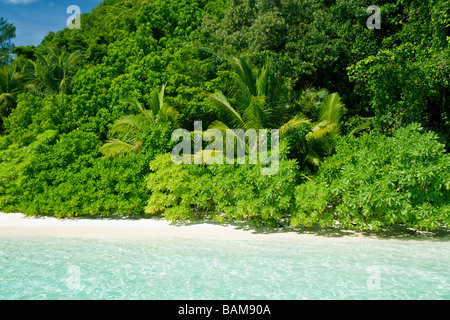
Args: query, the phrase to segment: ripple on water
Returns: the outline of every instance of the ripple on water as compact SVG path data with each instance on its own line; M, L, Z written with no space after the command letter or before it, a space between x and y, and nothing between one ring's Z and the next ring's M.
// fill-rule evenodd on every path
M450 249L449 242L429 241L362 240L336 241L329 239L300 242L239 241L156 239L151 240L135 239L111 240L38 237L10 237L0 237L0 299L450 299L449 276Z

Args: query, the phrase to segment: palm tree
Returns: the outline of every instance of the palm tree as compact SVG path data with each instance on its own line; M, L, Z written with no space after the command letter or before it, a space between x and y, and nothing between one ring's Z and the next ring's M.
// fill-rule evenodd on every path
M139 140L140 133L147 127L160 121L171 121L176 125L178 122L178 112L164 103L164 99L165 85L163 85L160 90L156 89L151 92L151 103L150 110L145 109L143 105L135 98L126 98L121 101L132 106L137 112L137 114L125 115L118 119L112 126L109 133L110 139L100 148L100 152L104 154L104 158L122 157L129 154L138 154L142 151L143 142Z
M250 129L279 128L282 136L296 131L305 126L309 127L306 137L306 145L300 146L297 140L299 157L303 163L310 166L314 169L320 164L324 157L331 155L337 140L340 134L339 125L344 108L338 93L329 94L325 89L319 90L308 89L302 92L297 102L300 110L292 109L299 113L288 121L287 115L292 112L286 103L282 103L280 97L286 91L279 77L271 73L271 60L267 59L266 64L260 69L251 66L245 58L233 58L231 65L237 77L237 83L238 87L235 107L233 107L225 95L218 91L209 96L218 107L218 113L221 120L214 121L208 128L224 131L229 128L246 130ZM246 141L242 141L247 149L250 148ZM239 135L235 137L240 140Z
M50 47L46 47L44 53L35 52L36 60L26 59L20 62L22 65L22 72L27 84L27 89L36 94L41 96L54 95L61 93L69 94L71 90L72 86L73 77L80 66L80 63L83 57L83 53L79 51L70 53L64 48Z
M14 65L7 65L0 68L0 127L2 126L2 122L1 118L5 117L9 115L16 104L15 97L23 88L21 84L21 76L16 70Z
M230 64L236 76L237 92L235 107L233 107L225 95L221 92L217 91L209 96L217 107L217 112L221 120L214 121L209 127L209 129L217 129L223 131L229 129L241 129L245 131L253 128L256 132L260 129L278 128L283 122L288 110L287 105L279 102L284 89L281 78L272 72L272 65L269 57L263 66L259 69L251 65L246 58L240 58L233 58ZM248 145L244 142L245 145L248 149Z
M306 125L309 131L305 136L307 145L300 150L300 156L304 164L311 166L313 169L318 167L323 160L323 158L331 155L333 151L340 134L339 124L344 110L344 106L338 93L329 94L325 96L321 103L317 105L317 99L324 96L322 90L320 94L312 95L309 92L309 97L316 97L312 100L302 100L303 102L308 101L313 107L317 109L318 117L316 122L300 113L294 117L289 121L280 127L280 132L282 136L287 135L302 128Z
M0 68L0 106L4 109L11 104L14 99L14 95L20 91L20 74L16 71L14 66L8 65L9 66L4 66Z
M296 99L296 107L294 107L296 113L301 113L310 118L311 119L318 119L321 105L324 100L329 94L328 90L324 89L318 89L309 87L299 92L298 96Z

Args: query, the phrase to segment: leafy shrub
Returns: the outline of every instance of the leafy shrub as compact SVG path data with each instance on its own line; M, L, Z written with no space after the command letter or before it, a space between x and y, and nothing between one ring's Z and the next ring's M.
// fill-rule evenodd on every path
M145 212L153 214L163 211L167 220L192 219L201 216L206 216L221 221L226 219L247 220L256 224L267 223L273 225L286 223L293 205L294 196L293 191L297 181L298 167L294 160L281 159L278 173L274 175L260 175L261 165L218 165L200 166L196 165L174 164L171 159L170 154L158 155L150 164L152 171L147 178L147 183L152 192Z
M297 210L292 221L293 226L318 224L331 226L338 222L343 228L354 228L364 230L378 230L397 224L403 224L414 229L435 229L442 225L450 226L450 154L446 154L444 146L433 132L425 132L417 123L404 128L398 129L392 137L374 134L365 134L358 138L351 136L342 138L337 148L337 153L326 160L315 177L311 181L296 187L296 198Z
M54 144L58 137L58 132L54 130L48 130L43 133L38 135L34 142L27 146L21 147L18 143L11 144L0 151L0 209L6 211L20 211L23 207L21 200L28 193L22 184L26 183L28 176L24 173L30 165L34 154L46 146ZM10 136L5 136L3 138L7 138Z
M70 101L70 96L63 94L41 98L29 93L25 93L18 96L18 105L6 119L5 123L7 130L10 134L13 141L19 144L24 145L28 144L34 141L37 135L49 130L56 130L62 133L67 133L75 128L75 122Z
M172 132L176 129L173 123L169 121L161 121L144 129L140 135L139 140L144 142L143 148L142 152L146 155L148 159L153 159L156 155L165 153L170 152L176 143L171 140Z
M143 177L148 173L148 166L144 157L129 157L119 159L109 160L95 159L89 166L80 168L70 167L66 170L61 169L48 172L43 172L35 178L29 181L32 185L44 188L33 194L33 199L27 199L25 213L35 215L52 215L60 218L65 217L88 216L102 216L119 215L130 216L143 214L143 208L148 196ZM50 174L52 177L51 182L41 178Z
M108 216L114 214L118 214L130 216L144 214L143 210L148 194L144 178L149 173L148 160L145 155L120 159L106 160L101 159L98 150L101 143L96 134L80 131L74 131L66 135L60 136L56 130L48 130L38 136L36 140L27 146L21 148L14 144L5 150L0 151L0 209L7 211L19 211L29 215L51 215L59 218L88 215Z

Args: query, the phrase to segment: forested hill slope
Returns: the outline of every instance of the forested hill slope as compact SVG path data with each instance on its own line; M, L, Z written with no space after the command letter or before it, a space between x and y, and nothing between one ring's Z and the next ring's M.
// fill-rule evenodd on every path
M346 227L379 228L400 223L416 228L435 228L448 222L450 180L447 148L450 131L450 33L450 0L415 0L377 1L381 16L380 29L368 28L373 19L370 1L288 0L106 0L90 12L81 16L81 29L67 29L48 34L38 48L20 47L14 49L15 57L11 64L0 67L1 120L0 153L0 210L59 216L162 214L169 219L204 217L223 219L246 219L259 223L303 225L340 223ZM281 128L283 145L278 175L263 177L251 166L176 166L166 159L175 144L170 137L176 128L194 129L194 121L202 121L204 128ZM369 179L360 169L371 167L374 173ZM332 188L332 181L346 180L338 188ZM415 171L408 166L419 162L424 166ZM383 201L373 202L372 193L382 196ZM350 164L357 167L352 177L348 169ZM379 186L373 190L363 185Z
M136 31L136 15L139 5L142 1L118 1L111 0L109 1L104 1L90 12L81 16L81 29L71 29L67 28L56 33L50 32L42 42L41 46L49 46L66 47L70 51L81 50L86 53L86 62L94 64L99 63L106 54L108 45L117 41L125 39L130 36L130 33Z

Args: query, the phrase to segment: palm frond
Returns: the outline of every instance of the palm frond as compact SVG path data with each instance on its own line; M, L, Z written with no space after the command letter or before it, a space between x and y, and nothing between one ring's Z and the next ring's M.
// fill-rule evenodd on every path
M306 124L310 124L311 120L306 118L302 115L298 115L293 118L284 124L279 128L280 132L281 135L285 135L293 130L297 130Z
M127 115L123 116L113 123L109 133L111 137L116 137L122 140L130 141L134 142L132 137L136 137L137 133L142 131L147 125L149 125L148 121L144 116L140 115Z
M160 93L164 94L164 85L161 90L161 91L156 88L152 91L150 97L151 97L150 104L150 110L153 116L156 116L159 112L163 104L163 100L161 95Z
M314 119L316 119L319 113L321 104L326 97L330 93L325 89L319 89L319 90L312 88L307 88L301 92L296 100L297 107L298 105L297 110L309 116Z
M329 121L323 121L313 126L312 130L306 135L306 139L309 141L318 141L322 139L333 131L336 130L337 126L336 124L328 122Z
M352 129L348 135L353 136L363 131L370 129L372 125L370 122L364 122L358 125L353 129Z
M76 70L80 63L84 57L84 53L80 51L76 51L72 53L71 53L67 59L65 59L64 64L64 68L66 72L73 74Z
M145 109L143 106L136 98L132 97L126 97L120 100L123 103L128 104L138 112L138 113L146 118L149 124L153 123L155 120L155 116L156 114Z
M107 158L122 157L132 152L135 147L135 145L134 144L130 144L123 141L116 139L112 139L114 140L108 140L99 150L103 155L104 158Z
M266 124L264 110L265 112L265 96L257 96L255 97L251 97L251 101L249 106L245 109L242 118L246 124L248 128L259 130L264 128Z
M244 85L246 89L251 96L257 96L258 94L256 83L257 81L256 79L257 77L254 70L246 58L242 57L238 58L234 57L230 63L235 72L238 76L240 80L242 85Z
M126 97L120 100L122 103L129 104L138 114L126 115L121 117L113 124L109 132L109 137L113 139L106 142L99 150L109 157L119 157L131 153L137 154L142 151L143 141L138 141L140 133L144 131L146 127L150 126L161 119L167 119L172 120L177 124L178 116L178 112L164 103L164 97L165 85L159 90L155 89L152 93L151 110L147 110L135 97Z
M180 115L178 111L171 107L166 104L164 104L160 111L158 115L160 119L169 120L173 122L175 126L178 126L179 118Z
M221 91L217 91L213 94L208 96L212 99L216 106L220 109L218 110L231 126L238 128L246 129L247 127L246 123L245 123L240 115L230 104L226 97L225 97Z
M338 93L334 93L327 96L324 100L321 106L320 110L319 121L327 121L334 124L338 124L340 122L343 112L343 108L344 106L342 102Z
M252 129L245 131L245 133L243 129L230 129L227 125L220 121L215 120L207 129L215 129L221 131L222 135L228 139L230 138L233 139L233 145L235 141L244 146L245 151L248 153L255 150L257 148L258 140L258 134L256 130ZM225 140L227 145L232 142ZM253 146L249 142L254 142ZM248 142L247 141L248 138Z
M23 91L24 88L21 84L22 79L20 74L15 70L16 66L14 65L8 65L0 68L0 116L7 116L15 105L15 99L16 95Z
M42 52L35 51L35 61L30 59L19 59L18 63L24 76L23 80L27 82L27 89L41 96L51 95L55 95L60 92L65 93L70 93L73 81L73 77L79 67L84 54L79 51L74 52L70 54L64 49L60 49L55 47L44 47Z
M307 164L314 166L312 167L316 167L320 166L321 162L322 161L320 156L316 153L314 149L310 149L304 160L304 163Z
M270 60L271 59L267 58L266 63L261 69L256 80L257 95L267 95L267 91L268 87L270 71Z
M225 130L229 130L230 128L224 123L220 121L216 120L217 121L213 121L209 126L208 129L214 129L221 130L221 132L225 132Z

